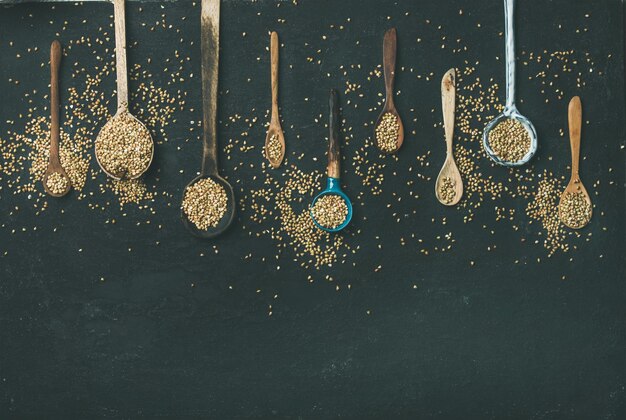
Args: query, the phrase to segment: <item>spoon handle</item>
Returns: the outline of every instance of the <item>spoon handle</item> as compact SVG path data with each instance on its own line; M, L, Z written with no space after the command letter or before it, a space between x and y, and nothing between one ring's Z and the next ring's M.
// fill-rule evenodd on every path
M279 120L278 103L278 91L279 83L278 79L279 59L279 41L277 32L271 32L271 43L270 47L271 53L271 78L272 100L272 109L271 120L272 124L276 124Z
M506 109L513 109L515 106L515 45L514 22L514 14L515 0L504 0L505 22L506 20L505 31L505 46L506 68Z
M59 153L60 131L59 100L59 72L61 57L61 46L59 40L54 40L51 45L50 56L51 84L50 82L51 89L50 93L51 103L51 124L50 147L50 162L54 165L60 165Z
M395 74L396 60L397 39L396 28L391 28L384 34L383 49L383 57L384 73L386 93L386 105L387 107L393 104L393 95Z
M202 175L218 175L217 125L217 107L218 85L219 55L219 32L220 10L220 0L202 0L201 9L201 56L203 99L203 146Z
M580 98L578 96L574 96L569 103L568 112L569 131L572 161L572 179L578 179L579 175L579 166L580 144L582 120L582 107Z
M442 79L441 85L442 103L445 137L448 155L452 155L453 151L453 136L455 116L455 69L453 68L447 71Z
M127 71L126 48L126 35L125 12L125 0L114 0L114 15L115 31L116 53L116 67L117 89L118 110L120 110L128 107L128 86Z
M330 110L329 125L330 133L328 155L327 177L340 179L340 157L339 134L339 115L338 94L336 90L332 89L330 92L329 106Z

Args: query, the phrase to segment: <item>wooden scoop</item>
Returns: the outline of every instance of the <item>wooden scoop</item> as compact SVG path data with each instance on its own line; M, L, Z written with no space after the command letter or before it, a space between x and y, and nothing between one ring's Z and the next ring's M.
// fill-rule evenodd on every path
M59 101L59 70L61 58L61 46L59 40L54 40L51 45L50 65L51 69L51 135L50 140L49 163L43 178L43 185L46 192L53 197L61 197L65 195L70 191L71 185L70 180L62 166L60 160L59 152L60 132ZM54 173L59 173L65 178L66 182L65 190L59 193L51 191L48 185L48 177Z
M562 214L561 210L566 194L576 194L581 193L589 206L590 212L589 217L585 224L574 226L568 223L566 218L560 217L562 222L567 226L573 229L579 229L585 226L591 218L592 208L592 204L589 195L582 182L579 175L579 163L582 117L582 107L580 98L576 96L570 100L568 110L569 130L572 162L571 169L571 175L570 180L560 199L559 206L559 216Z
M397 141L395 150L388 151L380 150L384 153L391 154L397 152L402 145L404 138L404 130L402 122L394 103L394 87L396 60L397 38L396 28L391 28L384 34L383 51L383 61L386 95L384 107L375 124L375 130L379 125L384 115L390 113L396 117L399 125ZM376 136L374 132L374 140Z
M445 137L447 149L445 162L437 178L435 185L435 193L437 198L442 204L450 206L456 205L461 199L463 192L463 185L461 176L453 156L453 136L455 117L455 72L454 68L447 71L442 79L441 86L443 116L444 122ZM454 197L444 197L442 194L442 187L446 181L452 182L454 190Z
M281 165L285 154L285 143L284 134L280 122L278 104L278 82L279 60L279 42L277 32L271 32L271 78L272 104L271 119L265 142L265 155L272 167L276 169ZM270 140L273 136L277 136L281 146L281 151L280 156L276 158L270 155L269 150Z

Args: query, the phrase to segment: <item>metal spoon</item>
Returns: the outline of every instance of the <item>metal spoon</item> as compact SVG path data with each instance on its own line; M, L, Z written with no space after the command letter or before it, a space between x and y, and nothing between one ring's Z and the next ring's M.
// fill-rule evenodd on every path
M386 95L385 104L379 116L375 125L375 130L379 125L384 115L390 113L396 117L399 125L397 142L395 150L389 151L380 150L384 153L390 154L398 151L403 144L404 136L404 128L400 117L394 103L394 87L396 60L397 38L396 28L391 28L384 34L383 49L383 61ZM374 132L374 140L376 136Z
M58 40L54 40L51 45L50 57L51 77L51 131L49 157L49 161L47 169L42 180L45 191L50 195L54 197L61 197L67 194L71 188L71 183L69 178L61 164L59 153L60 131L59 100L59 70L61 59L61 45ZM67 180L65 190L60 193L56 193L50 190L48 186L48 177L54 173L59 173Z
M562 222L567 226L573 229L580 229L588 224L592 215L592 204L589 195L582 182L579 175L579 165L580 145L582 121L582 107L580 98L576 96L569 101L568 114L570 141L572 162L571 169L571 175L570 180L566 188L560 197L559 208L559 215ZM589 217L583 225L574 226L568 223L566 217L561 217L565 194L578 194L581 193L589 207L590 212Z
M445 137L447 149L445 162L437 178L435 186L435 193L437 198L442 204L450 206L456 205L461 199L463 192L463 184L461 176L453 156L453 137L455 118L455 70L453 68L447 71L442 79L441 86L443 117L444 121ZM455 195L449 200L441 196L441 187L446 179L450 179L454 186L454 191Z
M503 112L494 118L485 128L483 135L483 146L488 156L496 163L505 166L520 166L528 162L534 155L537 149L537 136L535 128L529 120L518 111L515 102L515 49L514 45L515 41L514 36L514 0L504 0L504 7L506 24L505 29L506 80L506 104ZM518 161L512 162L501 159L491 148L488 140L489 132L501 122L506 119L512 119L521 123L527 131L530 137L530 146L523 158Z
M272 108L271 119L265 142L265 155L270 164L273 168L278 168L281 164L284 158L285 152L285 143L284 134L280 122L278 104L278 83L279 61L279 42L277 32L271 32L271 43L270 47L271 51L271 79L272 101ZM279 157L275 159L272 158L269 152L270 139L276 134L281 145L281 153Z
M216 227L211 227L206 230L199 230L186 216L181 209L182 221L189 231L196 236L203 238L209 238L216 237L227 229L233 221L235 210L234 192L231 185L219 175L218 164L217 109L219 59L219 33L220 11L220 0L202 0L201 9L201 54L203 101L203 153L201 173L185 187L185 191L192 185L202 179L210 178L223 187L226 192L228 200L227 208L225 213Z
M330 107L329 126L330 131L328 155L327 176L327 181L326 188L314 198L310 208L310 214L313 221L318 228L328 232L337 232L345 228L351 220L353 211L351 202L345 193L342 191L340 183L340 161L341 159L339 141L339 113L338 96L337 91L333 89L330 93L330 99L329 103ZM328 228L320 225L313 216L312 209L318 199L326 195L339 195L344 201L348 210L345 220L338 226L334 228Z
M98 158L98 143L96 140L96 160L103 171L110 177L117 180L126 179L136 179L142 176L151 164L154 156L154 142L149 131L142 122L130 113L128 105L128 86L127 71L126 48L125 7L125 0L113 0L114 8L115 37L116 45L116 67L117 89L117 100L118 104L116 114L108 121L100 132L99 137L107 126L118 124L121 114L126 113L139 123L143 132L142 135L148 137L152 143L151 157L141 172L131 176L125 172L123 173L113 173L104 166Z

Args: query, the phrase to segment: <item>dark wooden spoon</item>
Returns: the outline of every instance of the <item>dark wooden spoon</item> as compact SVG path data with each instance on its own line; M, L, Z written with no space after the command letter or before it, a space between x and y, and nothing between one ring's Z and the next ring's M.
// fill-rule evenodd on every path
M219 175L218 164L217 113L218 80L219 60L219 38L220 0L202 0L201 9L201 54L203 101L203 153L201 173L186 186L185 190L200 180L206 178L210 178L224 188L228 198L227 209L217 225L206 230L199 230L194 223L189 220L181 207L181 217L184 224L193 235L203 238L213 238L224 232L232 223L235 212L235 200L232 186L224 178Z
M45 191L50 195L54 197L61 197L67 194L71 188L71 183L69 178L61 164L59 154L60 132L59 99L59 70L61 58L61 46L59 40L54 40L51 45L50 57L51 77L51 126L49 160L47 169L42 180ZM66 180L66 185L64 190L60 193L51 191L48 185L48 177L54 173L60 173Z
M380 150L384 153L390 154L398 151L403 144L404 136L404 128L400 117L394 103L394 87L396 60L397 38L396 28L391 28L384 34L383 51L383 61L385 84L386 93L385 104L382 111L377 120L375 126L375 130L379 125L384 115L390 113L396 117L399 125L397 142L395 150L388 151ZM374 139L376 143L376 136L374 132Z

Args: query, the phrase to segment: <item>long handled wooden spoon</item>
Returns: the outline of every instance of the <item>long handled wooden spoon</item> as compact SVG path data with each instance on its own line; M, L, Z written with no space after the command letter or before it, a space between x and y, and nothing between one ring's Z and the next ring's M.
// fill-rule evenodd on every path
M198 228L185 213L184 209L181 210L181 217L184 224L193 235L203 238L213 238L224 232L232 223L235 212L235 201L233 189L229 182L219 175L218 162L217 111L219 62L220 0L202 0L201 7L201 56L202 78L203 118L202 124L203 132L203 149L201 173L186 186L185 193L197 183L205 179L209 179L221 186L227 197L226 208L217 224L204 230Z
M43 185L46 192L53 197L61 197L65 195L70 191L71 185L70 180L61 164L59 153L60 131L59 102L59 70L62 52L60 42L56 40L51 43L50 59L51 75L51 130L49 160L48 166L43 178Z
M453 135L455 119L455 70L451 69L443 76L441 86L442 104L446 145L447 149L445 162L437 178L435 186L435 193L438 200L443 204L449 206L456 205L462 197L463 191L463 185L461 176L453 156Z
M402 145L404 138L404 128L400 117L394 103L394 86L396 62L397 38L396 28L391 28L384 34L383 49L383 62L386 94L384 107L376 122L374 134L378 148L384 153L390 154L398 151ZM381 124L398 126L394 129L381 125ZM389 134L396 138L389 139Z
M271 54L271 79L272 101L271 121L267 133L264 149L266 157L273 168L278 168L282 163L285 153L285 140L279 117L278 100L279 46L278 34L272 31L270 44Z
M576 96L571 99L568 109L568 114L571 154L572 159L570 180L560 199L559 206L559 218L565 225L573 229L580 229L588 224L592 215L592 204L589 196L579 176L579 164L582 118L582 107L580 98Z
M116 180L127 179L137 179L145 173L151 164L154 156L154 142L149 131L142 122L130 113L129 106L126 47L125 0L113 0L114 8L115 37L116 45L115 53L116 57L117 97L117 112L105 125L99 133L95 143L96 159L100 167L107 175Z

